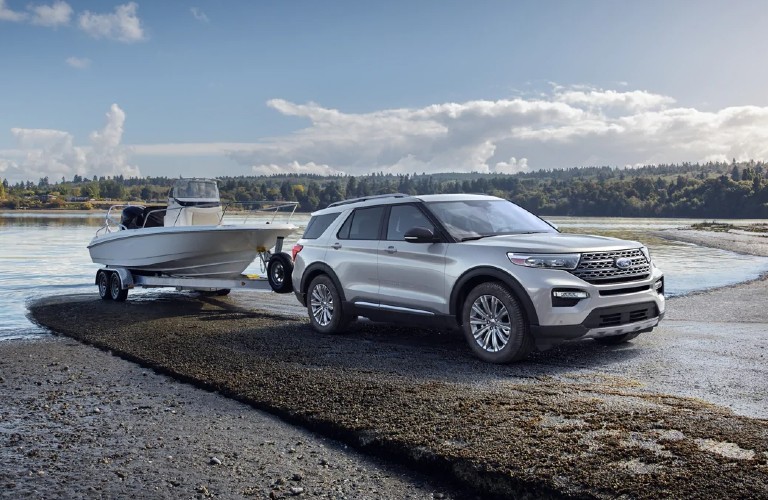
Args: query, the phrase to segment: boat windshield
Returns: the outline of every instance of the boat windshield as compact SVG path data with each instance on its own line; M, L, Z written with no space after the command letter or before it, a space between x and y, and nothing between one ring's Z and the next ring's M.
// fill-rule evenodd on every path
M432 202L427 203L430 209L451 234L455 238L460 241L464 241L492 236L515 234L546 233L554 233L558 231L541 219L520 207L506 200L489 200L471 200Z
M219 191L215 180L197 179L184 179L177 181L173 189L173 197L179 199L198 199L219 201Z

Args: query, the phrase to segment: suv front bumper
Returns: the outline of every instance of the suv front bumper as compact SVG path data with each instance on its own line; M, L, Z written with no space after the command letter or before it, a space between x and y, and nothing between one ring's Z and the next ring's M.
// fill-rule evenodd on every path
M606 285L593 285L569 274L556 272L540 272L536 276L539 280L537 286L529 287L527 291L536 309L538 324L531 324L530 329L537 346L545 348L566 340L612 336L650 331L659 324L665 313L665 297L663 293L663 280L657 290L656 285L663 277L663 273L654 267L646 280ZM571 305L555 305L552 294L553 290L563 289L587 292L588 298L582 299Z

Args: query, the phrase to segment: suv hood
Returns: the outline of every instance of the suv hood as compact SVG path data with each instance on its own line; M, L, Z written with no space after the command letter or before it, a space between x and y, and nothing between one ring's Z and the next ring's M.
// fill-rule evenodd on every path
M611 251L638 248L644 246L639 242L599 236L561 233L536 233L532 234L518 234L494 236L463 242L464 245L491 246L502 247L510 251L521 253L578 253L594 251Z

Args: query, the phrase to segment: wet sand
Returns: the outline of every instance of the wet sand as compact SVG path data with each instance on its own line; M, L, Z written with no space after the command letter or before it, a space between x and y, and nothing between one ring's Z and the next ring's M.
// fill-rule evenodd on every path
M566 344L519 364L501 367L478 362L459 336L359 322L348 335L326 336L313 333L293 297L269 295L266 309L259 309L260 297L243 293L224 298L169 293L121 304L100 301L96 294L65 296L37 303L32 309L33 318L57 332L109 351L146 369L67 339L52 340L50 352L37 360L37 367L24 368L27 350L16 352L2 344L0 396L14 403L3 412L2 461L19 465L0 474L0 495L46 485L48 494L58 488L80 488L76 471L86 466L107 490L75 490L85 495L147 493L178 497L167 477L184 476L182 496L213 494L221 497L298 495L336 497L335 481L362 467L353 482L361 487L340 493L351 498L456 497L478 495L553 497L756 497L768 497L768 314L758 298L768 293L768 281L760 281L669 300L667 318L658 329L622 346L605 347L588 340ZM228 415L261 415L257 408L377 457L384 457L426 475L409 475L374 461L371 470L355 464L325 479L314 464L298 472L307 489L291 491L291 457L282 463L274 453L239 461L241 476L210 463L215 453L200 453L209 443L177 448L167 455L179 457L173 466L153 455L152 465L125 470L126 465L93 465L101 448L139 465L147 452L133 443L150 443L159 434L171 436L182 425L188 436L208 436L211 418L202 408ZM43 448L57 444L49 432L39 433L41 394L60 405L83 407L68 419L66 432L94 436L73 446L82 463L20 449L18 441L34 435ZM45 356L78 359L85 352L102 357L95 361L84 359L80 374L61 392L40 393L53 369ZM213 435L211 443L233 440L216 452L231 461L232 448L256 449L274 427L259 420L260 432L240 432L236 424ZM157 409L148 432L143 415L124 410L108 423L126 422L136 442L109 425L100 433L87 432L92 422L118 406L103 394L108 392L130 410L147 406ZM168 415L166 401L201 409L201 420ZM155 388L143 389L135 380L172 387L185 395L170 399ZM316 453L332 449L349 458L342 445L329 441L304 445ZM194 401L203 395L218 398L197 406ZM7 372L12 367L19 371L9 386ZM383 473L395 482L383 487L380 478ZM258 466L286 471L267 475ZM149 400L145 405L131 402L138 395ZM451 489L453 483L462 483L467 490ZM45 417L43 427L54 423L53 417ZM129 368L142 375L124 375ZM191 385L220 393L202 392Z

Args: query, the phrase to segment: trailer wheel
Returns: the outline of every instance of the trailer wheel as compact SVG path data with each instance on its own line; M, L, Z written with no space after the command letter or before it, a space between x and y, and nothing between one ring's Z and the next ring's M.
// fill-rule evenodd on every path
M111 300L112 298L110 294L109 275L106 271L98 271L96 278L96 282L98 287L99 295L102 300Z
M227 296L230 292L232 290L228 289L218 289L220 290L216 290L215 293L218 296Z
M291 274L292 276L293 266L290 256L285 253L276 253L271 256L268 262L267 271L268 281L273 291L277 293L290 293L292 289Z
M110 296L112 300L119 302L126 301L128 294L128 289L122 289L120 279L118 273L112 273L109 280L109 286Z

